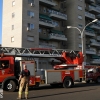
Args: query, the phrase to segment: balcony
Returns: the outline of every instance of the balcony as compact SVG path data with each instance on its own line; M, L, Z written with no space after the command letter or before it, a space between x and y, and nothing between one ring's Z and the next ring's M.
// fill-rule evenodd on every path
M98 54L99 57L100 55L100 49L97 54Z
M100 41L100 36L97 36L97 40Z
M100 25L96 24L92 24L90 27L97 30L100 30Z
M40 14L39 15L39 25L41 25L47 27L54 28L55 26L55 25L50 17L46 15Z
M50 17L51 17L61 20L62 19L63 20L67 20L67 15L57 11L53 10L51 10L50 13Z
M43 43L39 43L39 48L45 48L56 49L56 48L57 47L52 44Z
M100 13L100 7L89 6L89 11L95 14L96 14Z
M41 19L39 19L39 25L47 27L54 28L55 26L52 21Z
M92 64L100 64L100 59L93 59L89 62Z
M93 46L100 46L100 42L95 41L97 40L92 39L89 41L91 41L90 45Z
M100 14L95 17L98 19L100 19Z
M96 0L98 1L96 2L100 4L100 0Z
M95 0L85 0L85 2L90 3L95 3Z
M93 32L95 31L85 30L85 35L93 37L97 35Z
M46 6L55 6L58 5L54 2L53 1L53 0L39 0L40 3L45 5Z
M85 17L93 19L95 19L95 15L88 12L85 12Z
M60 31L56 30L51 30L52 33L50 33L49 38L50 39L54 40L58 40L67 41L67 39L64 34Z
M86 54L96 54L96 51L91 49L86 49Z

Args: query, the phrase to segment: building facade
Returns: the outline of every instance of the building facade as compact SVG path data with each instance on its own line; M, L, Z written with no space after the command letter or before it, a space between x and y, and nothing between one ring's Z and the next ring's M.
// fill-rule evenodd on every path
M6 1L8 0L3 0L3 8L2 37L2 46L18 47L37 48L44 48L61 49L80 50L82 49L81 40L81 36L80 32L76 29L68 29L65 27L69 26L79 27L81 31L87 23L98 17L99 19L99 8L100 10L99 4L99 0L12 0ZM98 56L99 48L99 40L100 42L99 35L99 27L97 27L99 24L99 20L98 23L95 23L90 26L86 28L84 36L84 47L85 61L91 64L93 64L91 60L94 60L90 58L95 55L96 56ZM39 59L38 61L40 68L39 66L40 69L42 64L42 68L46 69L52 59Z

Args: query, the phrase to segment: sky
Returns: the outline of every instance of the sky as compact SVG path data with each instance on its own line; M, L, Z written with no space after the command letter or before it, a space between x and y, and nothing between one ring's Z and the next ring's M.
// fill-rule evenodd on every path
M2 1L4 0L0 0L0 45L2 41Z

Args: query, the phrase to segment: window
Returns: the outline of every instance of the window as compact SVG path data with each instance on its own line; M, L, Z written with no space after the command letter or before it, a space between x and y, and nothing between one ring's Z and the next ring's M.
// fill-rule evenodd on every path
M53 21L53 24L56 26L54 27L59 27L59 22L55 21Z
M82 44L79 44L79 48L82 48Z
M14 25L12 25L12 30L14 30Z
M78 24L78 28L82 28L83 26L84 25Z
M43 34L46 34L46 29L43 29Z
M42 29L39 28L39 33L42 33Z
M80 15L78 15L78 19L82 19L82 16Z
M11 37L11 42L14 42L14 37Z
M31 3L35 4L34 3L34 0L28 0L29 5Z
M15 1L12 1L12 6L15 6Z
M15 13L12 13L12 18L14 18L15 17Z
M34 29L34 24L28 23L28 27L30 30Z
M77 9L82 10L82 7L80 6L77 7L79 8Z
M27 40L30 41L34 41L34 37L32 36L27 36Z
M45 14L46 12L46 8L44 6L43 11Z
M34 16L34 12L30 11L28 11L28 17L29 15L32 19Z
M5 69L7 69L9 66L9 60L1 60L0 63L0 70ZM4 75L4 72L3 73Z
M79 35L79 40L81 37L81 35Z

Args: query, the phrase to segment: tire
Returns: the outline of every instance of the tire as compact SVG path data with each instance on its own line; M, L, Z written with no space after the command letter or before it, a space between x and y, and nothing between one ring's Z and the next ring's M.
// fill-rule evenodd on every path
M97 76L96 83L100 83L100 75L98 78Z
M86 83L90 83L90 80L87 80Z
M15 91L17 86L16 87L16 83L12 80L10 80L6 82L4 86L6 90L10 92L14 92Z
M69 77L66 77L63 82L63 87L65 88L69 88L73 86L74 84L73 80Z
M35 88L37 88L35 89L39 88L40 83L39 82L35 82L37 83L32 87Z

